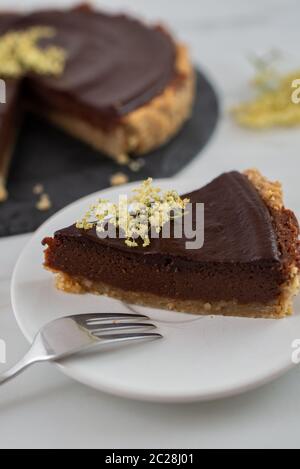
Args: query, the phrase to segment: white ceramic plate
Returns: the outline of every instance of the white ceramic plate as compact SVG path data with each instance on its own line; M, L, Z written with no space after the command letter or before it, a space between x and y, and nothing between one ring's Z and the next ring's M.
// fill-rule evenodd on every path
M291 357L293 341L300 337L300 305L298 300L295 305L296 312L293 317L279 321L214 317L196 318L194 316L145 308L135 309L150 316L156 322L164 338L157 341L124 346L111 351L69 360L59 366L64 373L78 381L103 391L122 396L152 401L173 402L181 402L213 399L236 394L258 386L275 378L293 366ZM49 220L37 231L23 252L16 266L12 283L12 302L17 321L28 340L32 341L35 334L42 325L57 317L74 313L124 311L127 307L115 300L89 295L78 296L61 293L54 288L53 275L43 269L43 249L40 241L46 236L50 236L58 229L73 223L100 194L94 194L79 201L64 209ZM101 197L114 199L121 193L127 192L131 185L102 191ZM190 189L188 182L176 188L182 192ZM159 185L165 188L172 184L167 181L160 181Z

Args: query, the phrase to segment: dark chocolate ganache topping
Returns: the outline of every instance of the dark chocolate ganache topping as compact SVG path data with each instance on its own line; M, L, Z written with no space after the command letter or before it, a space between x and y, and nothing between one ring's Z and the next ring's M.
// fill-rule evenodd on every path
M204 203L204 246L199 249L186 249L187 238L156 238L151 240L150 246L145 248L141 247L129 248L124 244L124 239L99 239L95 229L89 230L77 229L74 225L56 233L56 235L65 235L91 239L95 241L130 253L137 256L150 256L155 254L181 257L190 261L203 262L212 262L241 263L263 261L279 262L280 258L276 236L269 211L254 187L245 176L238 172L232 172L223 174L204 187L186 195L194 205L198 202ZM193 210L193 221L195 222L195 210Z
M100 115L106 119L117 119L140 107L162 92L172 81L176 75L175 65L176 47L170 36L160 27L147 25L126 15L112 15L94 11L87 7L64 11L40 11L25 15L0 14L0 34L15 30L24 30L33 26L44 26L53 27L56 32L55 36L44 42L57 45L65 50L67 55L66 66L63 74L59 76L34 76L26 81L26 90L29 97L33 96L49 106L77 113L91 120L96 120Z

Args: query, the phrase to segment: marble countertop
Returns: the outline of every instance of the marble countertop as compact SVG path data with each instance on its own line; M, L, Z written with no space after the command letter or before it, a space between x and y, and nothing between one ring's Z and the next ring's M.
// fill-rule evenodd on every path
M299 427L300 409L300 368L296 368L280 379L264 387L241 396L216 402L181 405L163 405L131 401L103 394L71 381L48 363L31 369L14 381L1 388L0 399L0 448L7 448L144 448L213 448L217 447L234 448L275 448L300 447ZM292 69L300 66L298 53L300 3L296 0L255 0L251 2L206 0L171 0L127 0L93 1L106 8L128 10L151 19L160 19L169 24L179 37L190 45L194 60L209 75L220 95L222 106L222 119L213 139L197 159L178 176L200 184L224 170L257 166L271 178L280 178L284 184L287 204L300 213L300 198L294 188L298 186L300 137L299 130L284 130L261 132L252 132L238 128L229 118L227 109L238 100L246 98L249 91L247 85L252 71L247 58L251 53L262 53L274 48L283 52L283 67ZM8 365L18 359L27 348L27 344L17 326L11 308L9 291L11 275L18 256L30 235L0 239L0 337L6 341ZM13 2L21 7L70 4L75 2L61 1L26 0ZM11 1L1 0L1 8L10 6ZM6 367L0 363L0 372Z

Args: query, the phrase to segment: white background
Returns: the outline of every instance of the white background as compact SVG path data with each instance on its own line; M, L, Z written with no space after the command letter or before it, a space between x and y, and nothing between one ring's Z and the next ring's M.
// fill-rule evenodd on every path
M275 382L248 394L218 402L182 405L162 405L130 401L101 394L69 380L50 365L39 365L0 389L0 447L56 447L118 447L122 448L147 447L197 448L204 447L300 447L299 425L300 411L300 368L295 369ZM111 9L129 10L149 19L163 19L183 41L189 43L194 61L209 75L220 95L222 106L222 120L212 141L195 161L178 176L201 183L228 169L242 169L255 166L271 178L280 178L284 184L287 204L300 213L299 184L299 158L300 142L299 129L253 132L238 128L229 118L228 109L237 101L249 97L248 83L252 70L246 57L254 53L263 53L275 47L283 52L282 66L285 70L300 68L299 51L299 25L300 5L298 0L254 0L250 2L238 0L141 0L121 1L93 1L93 3ZM6 340L9 365L25 352L27 345L15 322L11 308L9 295L10 277L18 255L28 238L28 235L0 240L0 337ZM15 0L14 5L24 7L70 4L75 2L67 1ZM11 7L11 1L0 0L0 8ZM295 338L300 338L300 331L295 331ZM0 372L6 368L0 364Z

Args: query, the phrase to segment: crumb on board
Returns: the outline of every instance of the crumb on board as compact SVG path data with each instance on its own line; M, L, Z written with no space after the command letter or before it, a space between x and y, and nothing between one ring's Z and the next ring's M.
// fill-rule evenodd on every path
M145 164L145 160L141 158L138 158L140 159L130 161L128 165L129 169L134 172L138 172Z
M116 160L119 165L122 166L127 166L130 170L134 172L138 172L145 164L145 160L142 158L135 159L130 158L127 154L121 154L119 155L118 155Z
M120 172L113 174L110 178L110 182L111 186L113 186L122 185L127 183L129 179L127 175L121 172Z
M38 183L39 184L34 185L33 190L32 189L33 193L33 194L38 195L42 195L40 194L44 193L44 186L42 184Z
M43 193L40 197L38 203L37 201L36 208L40 211L45 211L49 210L52 206L52 204L48 194Z
M119 154L117 157L117 163L121 165L128 165L130 160L129 156L126 154Z

